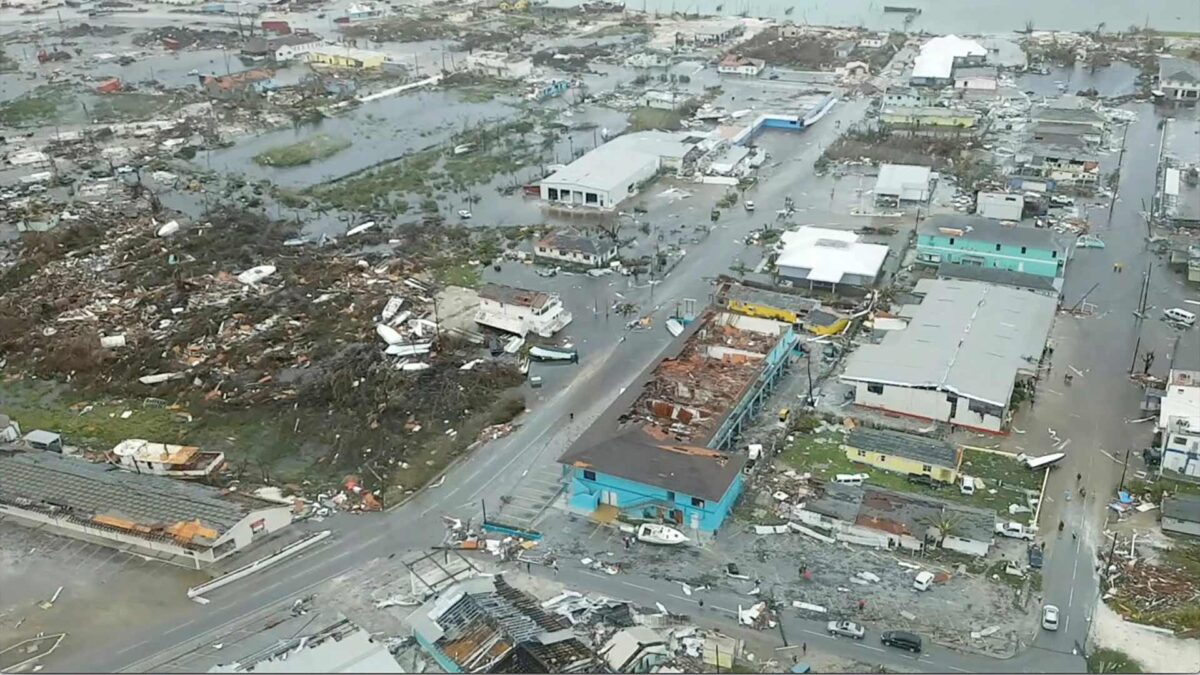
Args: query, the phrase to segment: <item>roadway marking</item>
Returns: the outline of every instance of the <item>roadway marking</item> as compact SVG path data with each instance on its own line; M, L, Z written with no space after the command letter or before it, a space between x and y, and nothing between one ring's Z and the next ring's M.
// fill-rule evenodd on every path
M1068 615L1065 620L1064 627L1064 631L1069 631L1070 616Z

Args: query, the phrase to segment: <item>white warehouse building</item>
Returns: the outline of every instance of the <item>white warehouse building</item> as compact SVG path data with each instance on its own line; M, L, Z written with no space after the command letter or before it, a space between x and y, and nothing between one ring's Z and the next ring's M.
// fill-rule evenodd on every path
M585 207L609 210L636 193L639 185L656 175L660 169L678 169L702 153L703 138L691 134L648 131L622 135L600 146L542 180L540 184L540 198L550 204L577 207Z

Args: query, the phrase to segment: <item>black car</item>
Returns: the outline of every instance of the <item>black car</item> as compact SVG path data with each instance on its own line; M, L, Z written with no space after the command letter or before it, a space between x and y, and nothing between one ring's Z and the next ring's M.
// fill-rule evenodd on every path
M886 631L881 633L880 637L883 644L911 651L919 654L922 650L922 639L918 635L905 631Z
M1028 560L1030 568L1039 569L1043 567L1043 549L1039 546L1030 546L1028 550Z
M907 478L908 482L921 485L933 489L937 489L941 487L941 484L937 481L933 480L929 475L923 474L908 474Z

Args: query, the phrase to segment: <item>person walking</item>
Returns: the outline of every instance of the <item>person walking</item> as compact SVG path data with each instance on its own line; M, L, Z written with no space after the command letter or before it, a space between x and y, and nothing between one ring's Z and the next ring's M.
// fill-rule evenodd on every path
M802 654L805 655L807 654L807 643L805 642L803 643L802 644Z

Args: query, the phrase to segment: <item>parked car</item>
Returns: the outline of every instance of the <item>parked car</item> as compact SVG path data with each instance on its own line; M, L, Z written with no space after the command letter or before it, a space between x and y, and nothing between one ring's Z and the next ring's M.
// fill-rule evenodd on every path
M864 639L865 631L864 627L852 621L830 621L827 625L827 630L831 636L839 636L849 637L858 640Z
M921 591L929 590L935 579L935 575L928 571L921 571L915 576L913 584L914 589Z
M1030 568L1039 569L1043 567L1043 552L1041 546L1030 546L1028 550L1028 560Z
M1194 326L1196 319L1196 315L1189 311L1179 308L1168 308L1163 310L1164 317L1168 321L1188 327Z
M1017 522L1009 521L1010 522L996 523L994 529L996 533L1006 537L1013 538L1031 540L1035 539L1035 534L1033 530Z
M910 483L922 485L933 489L937 489L941 487L941 483L934 480L931 476L924 474L917 474L908 474L907 478Z
M922 650L922 640L918 635L905 631L884 631L880 636L882 643L889 646L905 649L919 654Z
M1059 626L1059 609L1053 605L1044 605L1042 612L1042 626L1045 630L1052 631L1057 631Z

